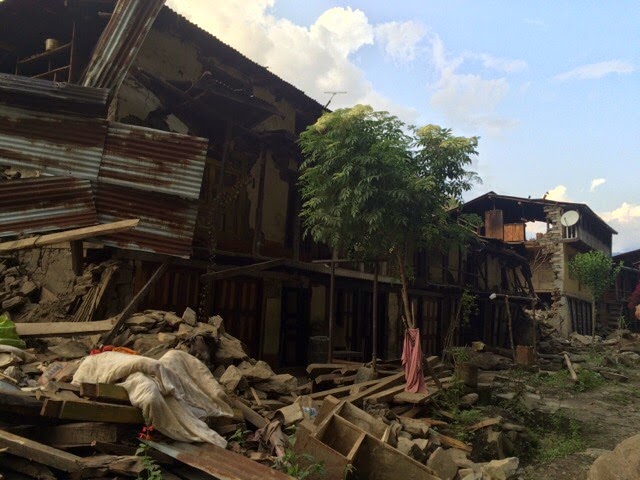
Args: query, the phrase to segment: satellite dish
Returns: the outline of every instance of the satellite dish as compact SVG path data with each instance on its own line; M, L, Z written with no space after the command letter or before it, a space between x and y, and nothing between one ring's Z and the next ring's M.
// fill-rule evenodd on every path
M561 216L560 222L563 226L568 227L575 225L579 220L580 216L578 212L574 210L571 210L566 212Z

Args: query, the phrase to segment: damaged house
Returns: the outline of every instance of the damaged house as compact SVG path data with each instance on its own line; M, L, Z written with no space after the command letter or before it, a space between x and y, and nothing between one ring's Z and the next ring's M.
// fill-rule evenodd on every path
M466 213L475 213L485 220L480 235L504 241L528 259L532 275L533 287L545 306L551 311L554 324L565 337L572 332L589 335L592 326L590 292L571 275L568 265L574 255L596 249L611 257L612 249L612 236L618 233L585 204L499 195L494 192L489 192L465 203L461 209ZM600 307L600 318L615 325L622 312L625 295L629 294L629 285L617 287L618 293L609 293Z
M6 0L0 4L0 163L8 180L0 182L2 240L130 219L140 219L136 228L72 242L70 248L48 248L40 277L55 292L55 284L82 272L82 266L111 258L122 261L108 309L67 312L78 319L96 320L118 312L153 279L141 307L181 312L191 306L202 317L221 314L230 333L245 342L251 355L278 366L294 366L326 358L326 337L331 330L335 357L366 361L375 350L380 357L399 357L402 341L398 279L385 263L380 266L375 339L372 326L373 266L340 262L331 281L328 249L303 237L298 212L297 170L302 158L296 142L299 133L323 114L323 105L158 2L130 2L138 16L114 8L115 2ZM545 291L542 272L532 272L520 245L489 229L464 248L444 248L415 253L414 280L411 292L426 353L438 353L447 346L479 340L491 345L509 346L507 319L512 317L518 343L528 344L528 319L522 311L537 291L551 295L552 285ZM469 320L460 322L460 301L465 290L476 298ZM593 237L610 248L610 229L595 216ZM465 205L465 210L484 213L485 204L477 200ZM333 328L329 329L331 284L335 284ZM512 296L511 304L490 299L492 293Z

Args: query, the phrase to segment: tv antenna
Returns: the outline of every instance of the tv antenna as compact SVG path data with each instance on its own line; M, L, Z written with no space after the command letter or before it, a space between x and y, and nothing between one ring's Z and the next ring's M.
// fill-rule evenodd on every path
M345 94L348 92L346 91L326 91L325 94L331 94L331 96L328 101L324 106L326 109L336 95L339 94Z

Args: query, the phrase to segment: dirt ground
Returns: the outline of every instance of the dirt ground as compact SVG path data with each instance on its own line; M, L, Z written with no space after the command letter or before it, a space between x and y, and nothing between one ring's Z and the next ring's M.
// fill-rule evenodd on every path
M555 374L536 388L546 400L557 399L560 407L557 414L570 419L571 425L565 428L576 430L565 438L557 439L553 434L541 439L542 446L525 470L524 480L586 479L589 468L595 459L605 450L612 450L618 443L631 436L640 432L640 374L634 367L618 367L619 371L629 378L629 382L623 383L607 380L602 384L581 392L574 387L563 373ZM575 452L564 455L564 452L575 450Z

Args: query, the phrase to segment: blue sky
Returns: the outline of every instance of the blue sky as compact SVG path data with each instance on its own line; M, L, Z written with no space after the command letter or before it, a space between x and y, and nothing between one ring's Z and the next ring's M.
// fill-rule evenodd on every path
M169 0L168 5L324 104L330 99L326 91L348 91L333 98L330 109L364 102L397 115L404 121L418 125L433 123L452 128L455 134L480 136L479 155L475 167L484 181L465 197L469 199L490 190L509 195L540 197L550 191L549 198L586 203L620 232L614 239L614 252L640 248L640 96L640 3L629 1L445 1L397 1L261 0L212 2L208 0Z

